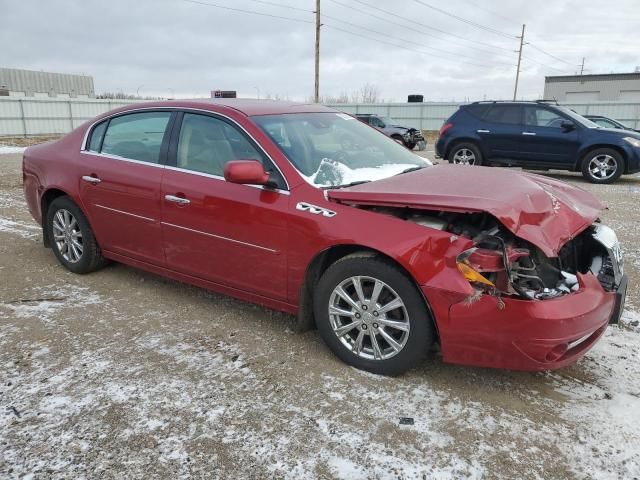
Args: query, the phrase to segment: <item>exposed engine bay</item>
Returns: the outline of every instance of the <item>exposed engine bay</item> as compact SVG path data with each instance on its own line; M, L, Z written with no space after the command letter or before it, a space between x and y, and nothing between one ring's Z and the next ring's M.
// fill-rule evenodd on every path
M460 271L476 290L478 295L486 293L498 296L511 296L532 300L552 299L579 290L578 274L594 274L606 291L615 291L623 274L622 257L616 235L609 227L596 222L562 247L557 257L549 258L536 246L516 236L508 230L494 217L487 213L460 213L388 207L360 207L383 214L391 215L427 227L449 232L454 235L468 238L474 242L474 246L458 255L457 264Z

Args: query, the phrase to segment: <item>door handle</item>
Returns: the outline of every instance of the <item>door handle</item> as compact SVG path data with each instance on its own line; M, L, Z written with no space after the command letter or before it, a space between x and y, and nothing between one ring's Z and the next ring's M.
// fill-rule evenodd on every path
M490 133L490 130L483 129L479 129L478 128L477 133Z
M187 205L190 204L190 200L189 200L185 198L172 195L165 195L165 200L183 205Z
M536 133L534 132L522 132L522 135L532 136L536 136Z
M86 176L82 176L82 180L93 184L97 184L101 182L102 181L98 178L94 176L88 175L84 175Z

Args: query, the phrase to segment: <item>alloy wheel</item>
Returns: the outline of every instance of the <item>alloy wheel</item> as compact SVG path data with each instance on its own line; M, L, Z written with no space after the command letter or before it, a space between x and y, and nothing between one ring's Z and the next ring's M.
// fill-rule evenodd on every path
M618 164L616 160L613 156L606 154L601 154L592 158L589 163L588 168L590 175L597 180L606 180L614 176L618 168Z
M374 360L386 360L398 354L405 346L409 337L410 325L409 315L402 299L389 285L373 277L361 276L352 276L343 281L332 291L329 301L329 316L331 327L343 346L359 357Z
M453 163L455 164L470 165L474 165L476 160L475 154L470 149L466 148L461 148L454 153L453 159Z
M53 218L53 239L59 252L65 260L71 263L76 263L81 259L83 252L83 242L82 233L79 225L72 213L65 209L60 209L55 214Z

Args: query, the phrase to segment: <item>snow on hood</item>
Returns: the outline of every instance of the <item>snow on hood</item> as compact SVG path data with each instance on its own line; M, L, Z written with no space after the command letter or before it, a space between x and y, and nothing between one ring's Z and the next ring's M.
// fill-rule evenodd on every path
M493 167L464 167L448 165L429 168L387 179L343 189L328 191L329 200L352 204L397 206L459 212L488 212L494 216L515 235L534 244L548 256L556 256L563 245L593 223L605 206L591 194L574 186L542 176Z

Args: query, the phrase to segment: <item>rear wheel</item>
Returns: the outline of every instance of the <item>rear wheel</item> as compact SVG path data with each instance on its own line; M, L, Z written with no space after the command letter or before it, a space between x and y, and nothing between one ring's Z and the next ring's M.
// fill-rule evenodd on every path
M605 184L610 183L618 179L622 174L624 170L624 160L618 151L608 148L603 148L591 151L585 156L582 162L582 174L586 179L592 183L596 183Z
M67 195L55 199L50 206L46 218L46 229L54 254L62 265L72 272L82 274L91 272L100 268L105 264L105 260L93 234L86 218L78 206Z
M478 147L472 143L460 143L453 146L450 151L448 157L449 163L464 165L482 165L482 155Z
M376 257L355 254L342 259L330 266L319 281L314 297L314 312L319 331L324 340L334 353L347 364L376 374L391 375L399 374L417 365L427 354L434 340L434 326L422 297L413 283L401 270L389 261Z

